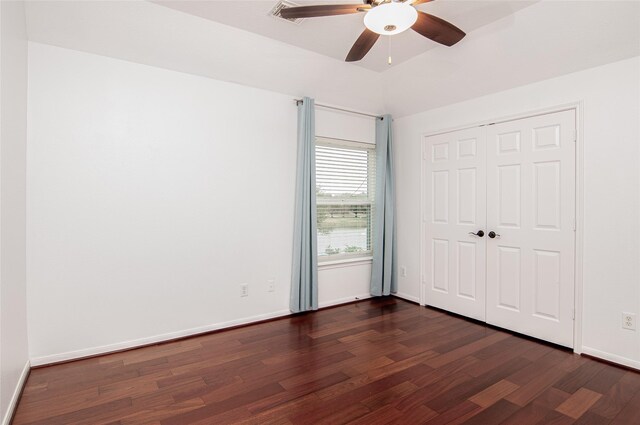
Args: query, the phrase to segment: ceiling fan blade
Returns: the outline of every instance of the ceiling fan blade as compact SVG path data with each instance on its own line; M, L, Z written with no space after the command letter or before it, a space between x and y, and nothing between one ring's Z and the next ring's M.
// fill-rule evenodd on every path
M415 0L410 3L413 5L417 5L433 1L434 0Z
M347 62L352 62L361 60L370 50L376 42L381 35L370 30L366 28L356 41L349 52L345 60Z
M418 11L418 18L415 24L410 28L427 38L444 45L451 46L455 44L465 37L465 32L464 32L452 24L440 18L420 11Z
M305 18L351 14L356 13L370 9L372 7L367 4L345 4L343 5L327 5L305 6L283 8L279 15L286 19Z

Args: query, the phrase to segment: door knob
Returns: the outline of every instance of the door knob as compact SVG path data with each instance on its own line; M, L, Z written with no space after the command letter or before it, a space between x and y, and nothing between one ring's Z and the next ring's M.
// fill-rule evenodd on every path
M484 236L484 232L483 230L479 230L479 231L476 232L478 233L469 232L469 235L473 235L475 236L482 237Z
M494 231L490 231L488 235L491 238L500 237L500 234L495 233Z

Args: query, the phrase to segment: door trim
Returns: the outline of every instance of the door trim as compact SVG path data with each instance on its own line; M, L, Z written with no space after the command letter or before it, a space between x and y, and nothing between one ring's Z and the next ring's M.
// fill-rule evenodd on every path
M576 172L575 179L575 205L576 209L575 214L576 227L575 234L575 257L574 266L575 270L574 295L574 309L575 315L574 322L573 351L578 354L583 353L582 340L583 302L583 252L584 236L583 232L584 226L584 149L583 145L584 135L583 117L584 101L580 100L573 102L534 110L458 126L446 128L436 131L421 133L420 138L420 148L421 152L420 161L421 172L420 191L420 297L419 305L423 306L427 305L425 285L426 267L424 256L425 252L425 233L426 227L424 219L425 211L425 181L426 173L424 160L425 156L424 145L424 138L471 128L529 118L536 116L571 110L575 110L575 141L576 145L575 154L575 168Z

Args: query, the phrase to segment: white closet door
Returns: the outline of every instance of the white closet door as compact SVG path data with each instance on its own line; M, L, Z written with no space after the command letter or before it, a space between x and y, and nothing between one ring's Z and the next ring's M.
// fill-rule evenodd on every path
M426 304L485 321L485 298L486 236L480 237L468 234L485 229L486 211L485 151L481 127L424 138L423 144L424 180L424 253L423 270Z
M486 126L487 166L487 233L493 231L500 235L493 238L487 238L487 304L486 319L488 323L569 347L573 346L574 270L575 236L575 112L571 110Z

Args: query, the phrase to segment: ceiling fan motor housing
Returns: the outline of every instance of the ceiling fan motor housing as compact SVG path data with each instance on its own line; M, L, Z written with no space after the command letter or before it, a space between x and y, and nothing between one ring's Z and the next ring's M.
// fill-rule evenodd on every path
M419 10L414 7L433 0L363 0L364 5L351 3L347 4L330 4L306 6L294 6L281 9L280 16L285 19L296 19L364 13L364 23L366 27L352 47L345 60L349 62L359 61L368 53L382 34L388 36L400 33L410 28L417 33L429 39L446 46L452 46L465 37L465 33L454 25L442 19Z
M410 28L416 21L418 17L418 12L414 7L407 3L395 2L389 3L382 3L368 11L364 18L365 26L372 31L382 35L392 35L400 33Z

